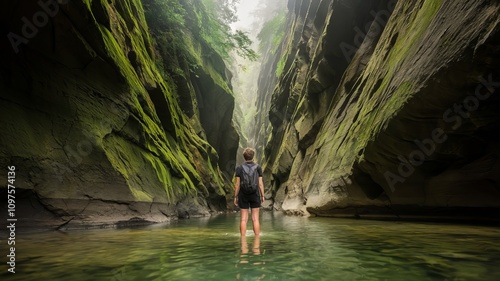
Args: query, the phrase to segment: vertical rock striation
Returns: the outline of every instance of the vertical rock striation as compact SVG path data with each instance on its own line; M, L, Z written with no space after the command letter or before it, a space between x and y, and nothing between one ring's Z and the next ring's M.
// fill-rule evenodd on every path
M23 207L26 216L33 218L61 217L66 221L89 223L115 222L131 220L164 221L175 216L206 215L210 211L225 208L226 178L219 166L234 155L239 141L231 123L231 117L234 103L224 64L213 52L204 55L208 48L187 35L195 54L204 58L194 62L196 71L191 73L187 68L181 69L184 80L176 80L159 68L165 55L159 51L158 38L153 38L149 30L141 0L107 1L93 0L81 1L42 1L8 3L2 11L2 24L5 34L1 47L0 100L0 166L15 165L17 193L31 203ZM2 173L0 187L6 187L6 173ZM222 138L215 133L224 132L226 137Z
M498 3L489 1L340 1L322 0L310 1L290 0L289 33L284 45L286 64L272 97L270 116L272 133L266 148L267 169L272 174L275 208L298 214L312 213L320 216L435 218L446 218L498 220L492 212L500 207L499 172L499 99L496 93L500 85L499 56L500 8Z

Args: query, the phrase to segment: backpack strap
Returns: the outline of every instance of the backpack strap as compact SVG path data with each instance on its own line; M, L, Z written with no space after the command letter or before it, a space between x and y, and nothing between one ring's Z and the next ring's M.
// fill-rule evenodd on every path
M255 164L254 165L250 167L249 165L249 167L251 171L252 172L256 171L258 166L259 165Z
M250 175L251 171L251 167L245 163L244 162L241 166L245 173Z

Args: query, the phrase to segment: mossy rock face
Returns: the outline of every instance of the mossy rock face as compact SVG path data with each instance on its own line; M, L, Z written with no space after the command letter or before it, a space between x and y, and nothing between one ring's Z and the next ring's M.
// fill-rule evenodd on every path
M239 139L238 134L233 125L232 119L234 106L234 98L230 82L231 74L226 67L224 62L214 49L204 41L200 40L200 34L193 32L201 19L197 12L200 4L192 2L198 0L184 0L179 2L186 14L183 18L185 24L174 29L163 29L158 26L152 26L152 35L158 50L161 67L167 78L175 83L180 110L189 118L189 122L197 134L207 141L217 152L217 156L210 159L217 160L213 164L218 165L227 181L233 177L236 153ZM147 0L146 14L151 25L159 20L157 9L161 8L164 2L156 0Z
M210 139L205 139L206 132L201 133L192 118L184 113L179 103L177 88L156 66L161 57L156 55L142 5L139 0L111 1L72 1L57 6L58 11L27 44L20 44L18 54L10 46L2 45L1 54L4 62L0 78L1 95L0 108L2 137L0 141L0 164L17 166L19 188L30 189L54 212L86 223L99 221L99 211L80 207L91 202L104 210L109 202L109 210L100 214L106 214L105 222L124 220L129 216L155 221L161 221L177 215L176 202L190 202L188 210L193 215L208 214L207 198L214 202L224 197L227 185L220 168L220 158ZM39 7L35 2L7 10L15 14L6 24L15 32L22 34L22 22L15 21ZM232 114L233 101L228 83L213 91L225 97L224 110ZM225 65L211 66L209 62L203 64L212 77L209 87L226 78L225 74L218 73ZM217 149L238 145L237 137L217 144ZM232 129L231 120L225 117L219 128ZM139 208L137 204L155 206L150 208ZM110 206L122 206L129 211L122 210ZM224 161L228 161L230 154L224 154ZM221 208L220 203L213 210ZM2 181L7 182L3 174Z
M297 198L302 199L308 212L326 216L424 216L432 216L431 207L453 210L442 216L465 217L471 208L500 208L500 193L496 187L499 181L498 142L498 111L500 101L496 95L489 93L497 91L500 72L498 65L498 23L499 8L487 1L421 1L412 2L398 1L395 7L389 7L390 1L380 1L370 10L355 1L349 7L342 1L335 2L324 22L305 13L311 7L295 7L291 26L304 30L299 40L289 40L289 56L297 59L294 64L287 64L273 95L272 114L284 116L285 122L274 122L272 136L267 146L270 153L266 156L283 209L290 211L303 211L305 207L297 203ZM289 146L289 139L296 137L298 131L300 152L295 157L286 183L279 164L283 159L278 152ZM339 45L356 51L343 58ZM390 214L381 210L388 206L394 206ZM344 42L336 43L333 38L344 38ZM290 193L285 196L279 191L283 188ZM290 97L300 94L298 102ZM328 77L339 84L324 81ZM484 213L473 214L481 219Z

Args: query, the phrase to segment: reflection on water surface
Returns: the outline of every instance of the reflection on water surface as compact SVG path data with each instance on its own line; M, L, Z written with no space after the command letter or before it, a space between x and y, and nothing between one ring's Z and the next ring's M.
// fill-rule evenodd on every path
M257 240L249 230L247 239L239 240L237 214L220 215L215 217L185 220L162 225L121 229L74 230L65 232L46 231L42 232L18 233L16 245L16 274L6 273L6 265L0 276L1 280L500 280L500 228L437 224L388 222L321 218L290 217L269 213L262 213L262 236Z

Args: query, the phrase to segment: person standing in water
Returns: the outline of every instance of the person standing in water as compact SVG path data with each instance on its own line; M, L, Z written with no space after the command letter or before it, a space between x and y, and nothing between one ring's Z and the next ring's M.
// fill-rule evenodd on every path
M235 177L235 187L234 204L240 208L240 235L245 237L248 220L249 210L251 207L251 210L253 229L255 236L259 236L260 234L259 209L264 201L264 187L262 175L262 167L253 161L255 153L254 149L250 148L244 148L243 155L245 162L236 168ZM245 173L248 174L253 172L258 174L258 186L255 191L250 193L247 191L243 192L241 183Z

